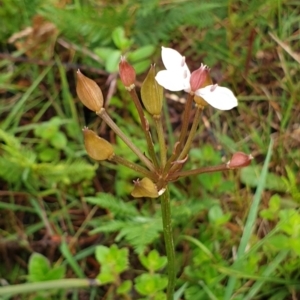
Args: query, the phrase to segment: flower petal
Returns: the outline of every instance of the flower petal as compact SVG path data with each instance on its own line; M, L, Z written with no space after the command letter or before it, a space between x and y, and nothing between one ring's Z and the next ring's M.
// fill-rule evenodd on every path
M236 98L231 90L225 87L216 86L212 85L196 90L195 94L201 97L209 104L215 108L219 109L220 110L229 110L238 105L238 102Z
M162 53L161 51L162 60L164 65L167 70L175 70L180 69L186 65L185 62L185 58L177 51L171 48L162 47Z
M158 72L155 78L158 83L158 84L171 91L180 91L187 88L185 85L186 81L183 78L181 73L179 72L174 72L166 70L163 70Z

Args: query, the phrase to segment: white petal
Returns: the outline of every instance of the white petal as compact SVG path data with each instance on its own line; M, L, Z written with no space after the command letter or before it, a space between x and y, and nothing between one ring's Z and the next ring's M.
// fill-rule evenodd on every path
M185 58L177 51L171 48L162 47L162 51L161 54L163 63L166 69L171 71L176 70L183 68L183 69L187 69L188 75L190 72L185 62Z
M181 73L169 71L167 70L163 70L158 72L155 78L158 83L158 84L171 91L180 91L186 88L184 79L183 78Z
M209 85L196 91L195 94L201 97L209 104L215 108L219 109L220 110L229 110L238 105L238 102L236 98L231 90L225 87L224 87Z

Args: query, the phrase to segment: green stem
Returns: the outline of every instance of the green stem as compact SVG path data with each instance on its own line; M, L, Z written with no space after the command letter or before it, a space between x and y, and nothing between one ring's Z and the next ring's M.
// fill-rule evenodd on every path
M111 161L122 165L127 167L135 171L144 175L150 179L155 180L153 181L157 180L157 179L154 173L139 165L127 160L122 157L115 155L113 157L109 159Z
M168 279L167 296L167 300L173 300L176 276L175 267L175 254L173 236L171 221L171 213L170 200L170 196L168 188L167 188L164 194L160 196L161 202L162 218L163 224L163 228L165 244L166 251L168 262Z
M62 279L60 280L55 280L38 282L21 284L5 286L0 288L0 296L8 295L12 296L13 295L27 293L42 291L53 289L70 289L88 287L97 286L101 285L99 281L94 279Z
M164 136L164 132L161 119L161 116L156 116L158 117L153 117L155 124L156 129L158 138L160 152L161 162L161 168L163 169L165 167L166 163L167 154L166 149L166 145Z
M159 166L157 158L155 153L154 146L149 128L149 125L144 113L143 109L135 89L133 89L129 91L129 92L135 105L138 112L139 116L146 140L148 148L149 154L156 168L160 167Z
M109 116L104 108L102 108L98 113L97 111L97 115L101 117L112 130L121 138L124 142L140 159L148 168L150 171L155 172L155 169L153 165L149 159L134 145Z

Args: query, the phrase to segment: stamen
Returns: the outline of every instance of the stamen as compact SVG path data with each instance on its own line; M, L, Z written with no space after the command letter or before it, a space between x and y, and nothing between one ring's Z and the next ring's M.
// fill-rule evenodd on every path
M212 85L210 89L210 92L213 92L218 86L218 84L214 84L216 85Z

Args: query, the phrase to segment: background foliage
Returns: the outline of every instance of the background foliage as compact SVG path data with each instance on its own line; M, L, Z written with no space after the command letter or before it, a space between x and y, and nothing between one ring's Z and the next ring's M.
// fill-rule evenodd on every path
M126 54L139 72L138 86L145 77L145 71L152 61L161 67L159 55L161 45L174 47L185 56L191 69L197 69L201 61L209 65L214 81L232 88L239 99L239 109L224 113L207 108L188 162L189 169L225 161L236 151L251 152L255 159L252 165L240 172L216 173L183 179L171 187L172 207L178 266L177 299L298 299L299 295L299 232L300 225L299 204L300 130L299 119L300 109L299 42L300 2L291 0L165 1L95 1L89 0L39 1L2 0L0 10L0 142L0 285L0 296L6 299L115 299L163 299L165 286L165 261L159 203L147 200L133 200L129 195L136 175L132 171L105 163L99 165L89 160L84 150L81 129L86 124L114 144L117 153L131 160L135 158L125 145L78 102L75 93L74 71L79 68L100 85L106 98L107 108L117 123L141 149L145 147L135 110L117 76L117 66L120 54ZM180 128L183 95L166 93L165 110L170 113L166 121L171 150ZM71 287L67 289L46 289L49 280L56 280L56 287ZM108 283L100 287L93 287L93 278L100 278ZM30 289L31 284L44 283Z

